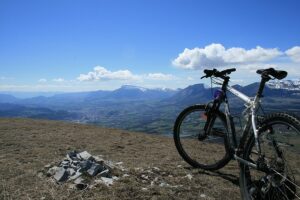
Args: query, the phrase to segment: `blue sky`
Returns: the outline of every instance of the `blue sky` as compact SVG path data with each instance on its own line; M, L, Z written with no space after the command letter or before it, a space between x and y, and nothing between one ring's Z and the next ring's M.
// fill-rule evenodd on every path
M201 82L202 69L215 67L222 68L235 66L238 70L232 77L233 83L246 84L260 79L254 72L258 68L272 67L288 70L290 79L300 78L299 66L300 62L300 0L245 1L231 0L226 1L176 0L45 0L18 0L0 0L0 91L82 91L103 89L108 90L117 88L124 84L130 84L148 87L160 87L177 88Z

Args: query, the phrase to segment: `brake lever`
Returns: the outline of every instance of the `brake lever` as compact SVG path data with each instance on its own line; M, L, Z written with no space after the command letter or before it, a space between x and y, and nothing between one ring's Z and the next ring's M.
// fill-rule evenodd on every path
M206 78L207 78L206 74L205 76L202 76L201 79Z

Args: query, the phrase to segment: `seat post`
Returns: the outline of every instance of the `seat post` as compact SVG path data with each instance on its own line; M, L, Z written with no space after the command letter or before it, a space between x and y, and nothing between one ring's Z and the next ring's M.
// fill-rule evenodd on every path
M264 96L262 95L265 85L265 83L269 81L271 79L268 75L262 74L261 77L262 77L259 87L257 94L257 96L260 98Z

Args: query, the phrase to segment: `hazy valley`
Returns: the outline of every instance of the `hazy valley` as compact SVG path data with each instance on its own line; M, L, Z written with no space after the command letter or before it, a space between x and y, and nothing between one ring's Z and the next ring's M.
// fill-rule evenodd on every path
M181 110L186 106L199 103L206 103L212 99L212 94L214 89L208 88L201 84L196 84L183 89L174 90L166 89L150 89L126 85L114 91L100 91L55 94L28 98L16 98L13 93L9 94L0 94L0 117L23 117L39 119L61 120L81 123L94 124L102 126L118 128L149 133L164 134L171 134L174 121ZM283 106L286 111L297 113L300 111L300 91L296 86L276 83L265 88L264 96L262 104L265 112L282 109ZM250 96L254 96L258 87L258 83L254 83L246 86L235 85L234 87L246 94ZM235 97L229 94L232 111L238 113L243 109L243 103Z

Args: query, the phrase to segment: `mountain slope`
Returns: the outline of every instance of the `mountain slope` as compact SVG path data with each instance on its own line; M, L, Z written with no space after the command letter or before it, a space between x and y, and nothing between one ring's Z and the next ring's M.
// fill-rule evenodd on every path
M15 97L11 95L5 94L0 94L0 103L13 103L18 101L19 100Z
M171 96L177 91L171 90L151 89L127 85L125 85L118 89L113 91L105 97L105 100L123 100L127 101L138 100L160 100Z
M85 199L89 200L104 199L118 200L123 199L199 199L201 195L209 199L236 200L240 199L239 188L237 184L239 173L238 167L234 161L217 173L193 169L181 159L177 152L172 138L114 129L109 129L93 126L42 120L18 119L0 119L0 162L2 166L0 170L1 185L0 190L0 199L59 199L72 199L76 200ZM106 160L123 163L124 171L113 169L114 175L120 178L110 187L100 184L91 189L80 191L69 188L70 183L58 184L54 183L49 177L40 176L40 172L44 170L44 166L52 163L56 165L72 150L87 151L93 155L101 155Z
M168 102L172 104L183 105L190 105L201 102L206 102L210 100L212 95L211 94L211 89L207 88L204 87L204 84L197 84L189 86L188 87L181 90L168 99L165 99L165 102Z
M101 91L73 93L58 94L51 97L38 97L22 100L9 97L8 100L16 103L9 103L16 107L14 109L12 105L0 104L0 116L15 117L24 117L66 120L84 123L89 123L107 127L114 127L128 130L162 134L171 134L174 122L179 113L187 106L195 104L206 103L212 100L213 92L215 89L206 88L203 84L196 84L180 90L175 90L149 89L133 86L124 86L114 91ZM278 89L274 89L266 87L264 93L265 97L262 99L263 107L268 112L281 110L300 114L300 106L299 102L300 96L300 91ZM244 102L228 92L229 103L231 108L234 113L240 113L244 106ZM243 86L235 85L234 87L242 92L252 97L256 94L258 87L258 83L254 83L247 86ZM8 111L7 112L7 108L12 108Z
M48 108L38 107L28 107L21 105L6 103L0 103L0 117L24 117L40 119L64 120L75 121L80 119L79 115L75 113L70 112L63 110L52 110Z

